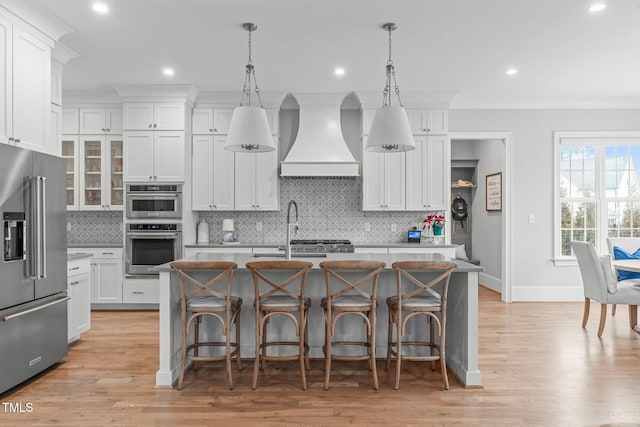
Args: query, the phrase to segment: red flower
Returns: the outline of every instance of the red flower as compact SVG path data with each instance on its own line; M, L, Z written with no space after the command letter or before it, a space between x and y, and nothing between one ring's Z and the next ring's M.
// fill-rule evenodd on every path
M423 229L431 229L434 225L440 227L444 225L445 221L445 217L444 213L440 212L433 212L425 217L423 224Z

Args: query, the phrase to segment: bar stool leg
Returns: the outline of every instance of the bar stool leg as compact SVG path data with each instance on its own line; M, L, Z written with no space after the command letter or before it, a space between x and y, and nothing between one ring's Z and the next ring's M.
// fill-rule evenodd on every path
M225 344L226 350L225 363L227 372L229 389L233 390L234 386L232 376L232 371L231 362L232 364L231 355L231 326L230 321L225 324Z
M182 319L182 341L181 360L180 371L178 383L178 390L182 390L185 369L186 361L186 337L187 331L186 320L183 312Z
M264 321L264 325L262 331L262 339L261 352L262 356L260 364L260 370L264 370L266 366L266 360L265 360L267 345L267 332L268 324L270 320L270 318L268 318Z
M428 321L429 325L430 337L429 336L430 350L430 356L434 356L435 335L434 324L432 318L429 316L427 316ZM431 365L432 371L435 371L435 360L433 360L432 362L431 360Z
M255 323L256 327L255 336L255 350L254 369L252 386L252 390L255 390L257 387L257 383L259 367L260 363L261 340L261 336L262 329L260 319L260 311L256 310L255 316L256 320Z
M299 347L299 359L300 369L302 381L302 389L307 391L306 372L306 368L305 345L305 331L306 327L305 316L302 312L298 327Z
M236 312L235 316L235 320L236 350L236 357L237 367L240 372L242 369L241 361L240 342L240 335L241 330L240 323L241 317L240 312Z
M396 348L396 367L395 384L394 389L399 390L399 385L400 375L402 354L401 347L401 322L400 313L397 313L396 324L397 339Z
M324 389L328 390L329 386L330 372L331 368L332 356L332 345L331 347L333 325L332 320L332 315L330 310L325 310L325 323L326 327L325 334L325 370Z
M391 361L392 342L393 334L393 324L392 320L393 316L393 310L389 307L388 312L389 310L388 317L388 329L387 354L385 364L385 370L389 369Z
M199 345L198 347L199 339L199 325L201 320L201 316L197 316L195 319L194 326L194 345L195 343L194 352L194 356L197 357L199 356ZM193 362L192 360L192 366L194 371L197 371L198 367L198 363L194 360Z
M304 338L304 344L305 364L306 370L309 371L311 370L309 356L309 350L308 329L308 323L307 325L308 317L308 310L305 310L305 317Z
M441 370L443 378L445 391L449 389L449 384L447 370L446 366L445 349L445 336L444 329L445 328L441 327L440 344L440 358Z
M372 371L373 380L374 384L374 389L379 391L379 386L377 373L377 369L375 355L375 336L376 318L376 314L374 309L369 312L370 325L369 338L370 367Z

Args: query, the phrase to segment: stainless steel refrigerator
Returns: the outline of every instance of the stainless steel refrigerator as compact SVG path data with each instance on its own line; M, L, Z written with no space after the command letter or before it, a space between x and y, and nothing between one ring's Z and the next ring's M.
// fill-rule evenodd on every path
M67 353L66 250L67 245L66 226L66 167L64 159L0 143L0 215L2 219L2 231L3 251L0 263L0 394L60 361Z

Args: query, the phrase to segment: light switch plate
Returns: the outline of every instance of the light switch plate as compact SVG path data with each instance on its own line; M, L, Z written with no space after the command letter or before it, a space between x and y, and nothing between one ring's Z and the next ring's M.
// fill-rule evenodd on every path
M391 232L397 232L397 225L395 224L391 224Z
M364 230L365 232L369 232L371 231L371 227L369 222L365 222L364 225Z
M262 231L263 227L262 221L257 221L256 224L256 231Z
M530 224L534 224L535 222L535 215L533 214L529 214L528 219L528 223Z

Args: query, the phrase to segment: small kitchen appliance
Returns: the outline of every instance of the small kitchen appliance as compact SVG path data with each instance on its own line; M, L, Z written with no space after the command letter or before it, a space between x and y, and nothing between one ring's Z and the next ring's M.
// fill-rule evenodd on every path
M410 243L420 243L421 241L421 230L420 232L415 226L413 230L408 230L407 235L407 242Z
M234 220L232 219L224 219L223 222L222 231L223 229L223 235L222 239L223 243L229 243L233 242L233 234L235 230L234 225Z

